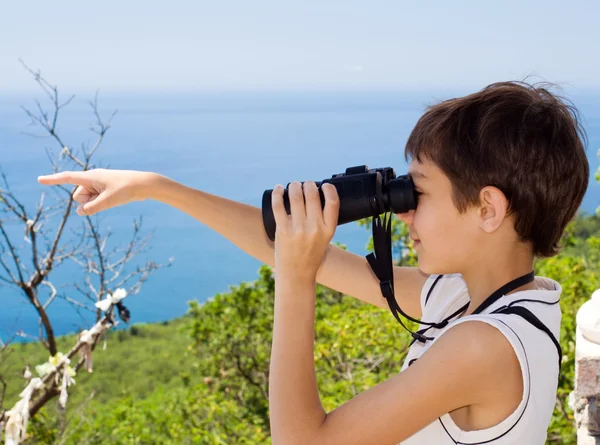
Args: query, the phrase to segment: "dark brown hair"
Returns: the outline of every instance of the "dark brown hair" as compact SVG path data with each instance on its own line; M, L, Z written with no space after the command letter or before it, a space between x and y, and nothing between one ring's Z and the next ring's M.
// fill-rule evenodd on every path
M454 204L461 214L471 207L479 205L481 188L489 185L497 187L504 193L509 203L508 215L514 217L514 226L520 241L531 243L534 255L538 257L551 257L557 255L563 247L559 243L565 228L575 215L581 203L588 185L590 171L585 149L587 138L575 106L569 100L547 91L554 85L546 82L533 85L516 81L494 83L475 93L462 97L446 100L428 107L409 136L405 150L406 161L413 157L420 163L424 157L435 163L447 176L452 184Z

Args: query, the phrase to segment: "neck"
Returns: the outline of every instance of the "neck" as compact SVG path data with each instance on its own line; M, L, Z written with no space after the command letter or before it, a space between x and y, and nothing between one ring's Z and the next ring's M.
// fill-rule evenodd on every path
M468 291L471 301L466 311L462 316L470 315L494 292L506 284L517 278L529 273L533 270L533 256L525 250L519 251L513 250L510 255L500 256L496 256L488 261L475 261L470 268L462 273L463 278L466 282ZM518 291L534 289L536 288L535 282L531 282L509 292L506 294L511 294Z

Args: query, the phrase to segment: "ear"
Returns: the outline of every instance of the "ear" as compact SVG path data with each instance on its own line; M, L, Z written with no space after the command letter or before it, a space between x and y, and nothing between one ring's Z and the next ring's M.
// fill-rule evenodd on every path
M500 227L506 216L508 205L508 201L503 192L496 187L492 186L486 186L480 190L480 206L479 210L480 226L486 233L492 233Z

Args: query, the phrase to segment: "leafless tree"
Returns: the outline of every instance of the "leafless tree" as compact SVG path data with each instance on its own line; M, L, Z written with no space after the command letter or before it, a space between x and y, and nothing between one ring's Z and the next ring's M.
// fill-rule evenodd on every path
M39 340L53 357L58 353L55 332L48 308L57 299L65 299L84 320L81 310L93 311L96 322L86 339L81 336L65 356L72 361L75 372L83 366L103 333L118 323L115 319L115 306L120 318L127 323L131 314L121 302L112 305L105 313L93 305L121 287L130 296L139 293L142 285L155 270L171 266L173 258L164 266L151 260L129 272L124 267L146 248L153 234L141 237L142 217L133 220L133 232L129 242L108 251L107 243L112 234L109 228L104 234L96 217L77 217L77 229L72 229L73 239L65 241L67 222L75 212L77 204L73 198L77 185L71 190L61 185L55 186L58 193L57 204L46 205L43 191L35 210L30 212L10 187L6 174L2 172L3 184L0 184L0 285L12 287L23 293L39 317ZM41 127L43 135L27 133L31 136L49 138L57 148L44 148L54 173L66 170L89 170L97 167L91 162L106 134L117 111L113 112L108 121L103 121L98 110L98 91L89 103L96 121L89 129L97 135L92 146L82 145L80 150L72 149L57 129L59 114L76 96L60 102L58 88L47 82L38 71L34 72L21 61L50 101L52 107L48 112L37 99L35 111L22 107L34 127ZM39 387L34 388L28 407L29 418L34 416L40 408L61 392L58 375L65 372L68 362L64 362L42 378ZM71 261L82 267L82 276L76 282L58 286L51 281L52 272L67 261ZM10 415L4 404L7 382L0 374L0 430L7 425ZM10 352L10 342L0 341L0 367ZM24 239L17 240L9 235L9 225L23 228ZM19 330L18 335L31 336ZM44 299L44 287L48 290Z

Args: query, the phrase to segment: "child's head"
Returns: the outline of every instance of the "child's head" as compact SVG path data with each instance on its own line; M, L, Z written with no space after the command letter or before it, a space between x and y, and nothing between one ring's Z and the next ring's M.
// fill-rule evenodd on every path
M559 242L566 226L578 210L588 185L589 166L584 147L587 141L576 108L567 100L551 93L544 87L518 82L501 82L490 85L478 92L463 97L447 100L429 107L409 136L405 151L406 160L411 160L409 172L421 172L430 178L423 180L413 173L416 190L421 193L416 210L398 216L407 223L412 237L422 241L416 248L423 271L431 273L447 273L460 270L484 255L482 250L550 258L559 253L561 247Z

